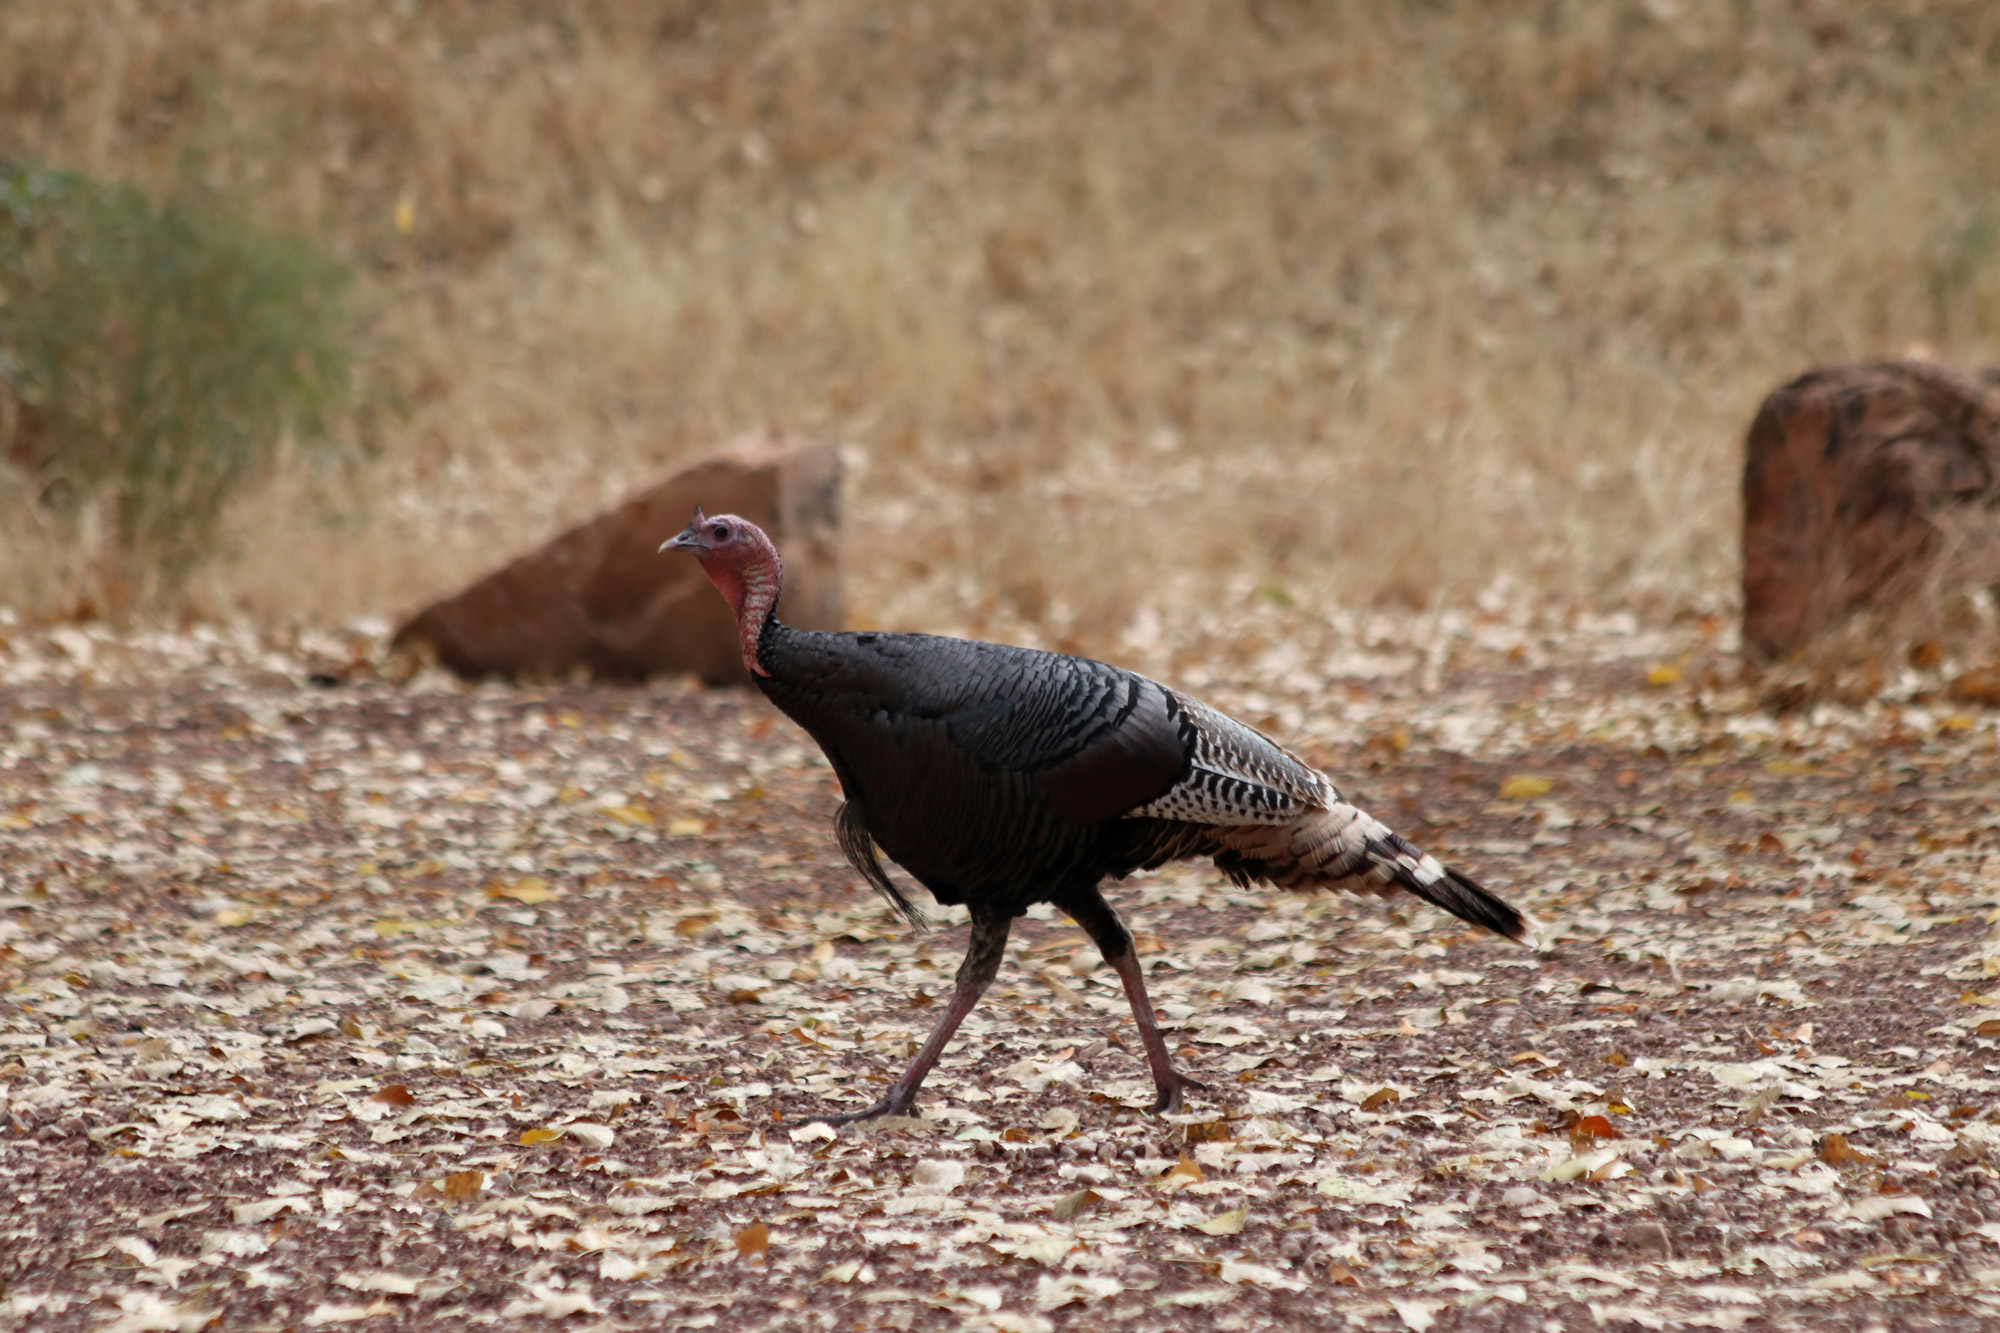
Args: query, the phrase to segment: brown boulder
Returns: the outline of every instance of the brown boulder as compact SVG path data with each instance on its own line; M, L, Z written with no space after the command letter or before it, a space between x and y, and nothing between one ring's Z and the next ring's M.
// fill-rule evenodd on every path
M561 674L580 668L601 679L629 681L657 674L693 673L712 683L746 680L732 617L693 559L658 553L660 543L682 530L698 502L711 514L737 513L767 528L785 558L784 620L800 628L838 629L843 616L838 557L841 466L834 446L797 446L765 436L747 436L421 611L398 630L391 647L432 653L441 664L464 676Z
M1979 577L1987 555L2000 548L2000 369L1957 370L1920 361L1827 368L1810 372L1775 391L1764 401L1749 430L1744 478L1743 650L1751 659L1768 662L1790 657L1862 607L1885 607L1940 577Z

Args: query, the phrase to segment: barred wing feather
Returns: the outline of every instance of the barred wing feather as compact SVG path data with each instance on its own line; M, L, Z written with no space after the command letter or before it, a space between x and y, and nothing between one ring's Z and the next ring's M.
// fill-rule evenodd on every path
M1190 757L1188 772L1163 795L1132 810L1131 815L1172 821L1187 831L1167 835L1162 848L1177 856L1199 851L1212 855L1218 868L1240 885L1260 881L1291 889L1321 885L1391 896L1406 890L1456 915L1518 941L1532 941L1535 924L1465 875L1449 869L1360 808L1343 799L1330 780L1261 733L1197 701L1172 695L1185 729Z
M1330 782L1315 769L1252 728L1200 702L1166 690L1178 717L1189 765L1186 774L1161 796L1129 811L1133 817L1154 817L1202 825L1285 825L1340 798Z

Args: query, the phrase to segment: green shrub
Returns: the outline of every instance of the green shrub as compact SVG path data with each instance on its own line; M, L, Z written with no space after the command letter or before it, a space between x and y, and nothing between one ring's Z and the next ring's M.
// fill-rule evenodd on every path
M13 397L12 461L31 470L45 502L74 516L100 498L121 560L171 579L209 553L225 502L289 433L303 443L321 440L348 392L352 332L345 302L348 269L305 241L262 228L231 207L187 193L160 205L132 186L100 183L73 173L0 167L0 389Z

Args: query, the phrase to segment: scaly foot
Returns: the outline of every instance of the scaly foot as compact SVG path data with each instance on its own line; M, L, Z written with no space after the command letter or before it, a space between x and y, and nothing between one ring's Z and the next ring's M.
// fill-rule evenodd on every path
M1176 1072L1173 1076L1172 1082L1159 1084L1157 1098L1150 1109L1153 1114L1176 1114L1183 1110L1182 1089L1206 1091L1208 1085Z
M890 1116L915 1115L914 1095L899 1096L893 1092L889 1096L873 1106L856 1112L819 1114L808 1117L803 1123L822 1123L832 1126L840 1126Z

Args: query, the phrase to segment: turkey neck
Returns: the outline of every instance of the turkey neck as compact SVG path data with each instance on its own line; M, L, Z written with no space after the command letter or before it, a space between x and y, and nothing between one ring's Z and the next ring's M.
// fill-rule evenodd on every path
M760 648L767 626L775 624L774 613L782 587L782 565L776 549L762 532L752 528L759 540L755 551L747 557L729 564L703 562L710 577L729 605L738 623L740 649L744 665L754 677L768 677L770 673L760 660Z

